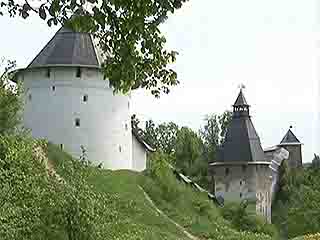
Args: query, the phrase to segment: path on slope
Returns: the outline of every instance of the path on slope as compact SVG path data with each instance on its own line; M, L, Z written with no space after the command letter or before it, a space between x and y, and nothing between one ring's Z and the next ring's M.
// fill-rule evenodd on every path
M146 199L151 205L158 213L169 221L173 224L180 230L191 240L200 240L199 238L193 235L187 231L186 232L185 228L180 225L170 218L162 211L158 208L150 197L144 190L141 186L137 186L140 188L144 195Z

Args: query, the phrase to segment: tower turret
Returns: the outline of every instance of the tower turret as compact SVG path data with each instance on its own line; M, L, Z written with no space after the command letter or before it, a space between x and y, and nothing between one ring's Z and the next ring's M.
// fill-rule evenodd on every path
M222 197L227 201L240 201L247 200L256 202L256 210L258 214L264 216L270 223L271 219L271 182L270 178L271 174L270 167L270 162L266 160L263 150L261 146L260 139L254 127L249 113L250 107L246 100L241 88L233 107L233 114L231 122L228 127L225 140L223 146L219 151L219 155L217 161L210 164L210 171L213 175L215 191L215 195Z
M298 168L302 167L302 150L301 148L302 144L295 135L292 131L292 126L290 126L289 129L283 138L278 146L280 146L286 149L289 153L288 164L289 168Z
M241 88L238 96L233 106L233 113L234 117L249 117L249 110L250 106L247 102L242 91L242 89Z

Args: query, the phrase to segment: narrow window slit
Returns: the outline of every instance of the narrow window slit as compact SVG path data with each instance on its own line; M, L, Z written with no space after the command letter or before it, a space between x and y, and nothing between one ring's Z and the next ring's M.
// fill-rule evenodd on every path
M80 127L80 118L76 118L75 121L75 125L76 127Z
M49 79L51 75L51 69L49 67L46 71L46 75Z
M81 69L79 66L76 71L76 76L77 78L81 78Z

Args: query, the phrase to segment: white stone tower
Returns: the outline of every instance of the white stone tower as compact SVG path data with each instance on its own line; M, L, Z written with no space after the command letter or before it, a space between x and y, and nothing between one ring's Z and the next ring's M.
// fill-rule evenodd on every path
M120 95L114 95L108 81L103 79L103 75L100 69L101 61L96 47L90 34L77 32L62 27L27 67L17 73L17 80L22 81L25 89L25 101L23 122L26 128L30 129L34 137L47 139L63 148L68 152L77 157L81 156L81 145L86 149L88 159L97 165L102 163L103 168L116 169L134 169L132 142L133 141L130 116L130 96Z

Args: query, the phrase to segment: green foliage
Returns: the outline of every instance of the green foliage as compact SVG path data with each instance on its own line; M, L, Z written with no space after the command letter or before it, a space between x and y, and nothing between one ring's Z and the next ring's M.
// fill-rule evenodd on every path
M184 235L180 230L158 215L156 211L149 205L138 185L138 174L130 171L112 171L100 169L90 166L82 168L80 164L82 174L86 180L86 184L90 186L94 198L98 196L95 202L97 205L93 219L95 223L95 229L98 233L97 239L108 239L112 240L121 239L135 240L142 239L150 239L159 240L166 239L170 240L183 239ZM70 156L55 146L49 143L48 148L49 158L53 162L58 173L65 179L71 179L67 181L73 181L70 172L70 164L73 164Z
M175 155L176 167L182 170L182 172L186 173L190 172L187 170L191 169L194 164L199 158L201 154L201 146L202 142L199 136L191 129L186 127L182 127L178 132L177 137L175 151Z
M22 89L20 85L16 86L10 84L11 75L10 73L15 67L15 62L13 61L2 59L2 61L0 64L0 135L12 133L16 131L21 118L20 114L22 109L22 102L18 95Z
M156 136L157 148L162 150L164 153L168 154L172 154L174 151L176 145L177 137L177 136L179 129L178 125L172 122L167 122L169 123L163 123L159 124L155 130L156 134ZM148 128L146 128L146 133L148 133Z
M149 172L147 176L127 171L111 171L99 169L91 166L88 161L84 164L74 159L54 145L35 141L27 136L10 136L0 139L0 182L1 188L7 191L0 191L0 233L1 239L64 239L68 240L77 239L109 239L113 240L120 239L136 240L141 239L167 240L188 239L177 227L158 214L153 207L149 204L139 186L143 186L144 190L151 196L153 200L168 216L176 221L192 233L202 239L246 239L250 240L271 239L268 235L241 232L233 228L231 224L223 218L213 203L208 201L206 194L197 192L182 183L177 182L168 166L166 159L159 160L167 155L158 153L152 157L161 163L154 165L156 170ZM47 149L49 170L54 167L56 174L46 170L44 162L45 158L33 154L35 143Z
M249 215L249 214L244 205L236 203L227 203L222 209L222 215L225 219L229 220L236 229L243 231L247 231L257 233L264 233L274 238L272 239L277 239L279 238L278 233L278 231L276 227L270 224L266 224L265 220L264 220L258 216L253 215Z
M275 238L263 233L274 234L273 227L261 222L257 223L260 228L255 229L257 233L235 229L232 224L221 215L220 210L213 203L209 201L206 194L197 191L181 182L178 182L173 174L171 169L167 166L161 170L168 172L162 175L153 176L149 175L139 178L139 183L152 199L159 208L167 215L182 226L188 231L201 239L216 239L237 240L235 239L248 240L262 240L275 239ZM172 191L176 194L171 194Z
M85 170L88 167L79 161L68 157L68 161L64 161L63 165L67 173L67 177L60 179L48 169L46 169L46 165L51 165L47 161L45 153L41 150L47 145L43 142L36 141L27 135L7 135L0 138L0 186L1 190L0 195L0 233L1 239L59 239L80 240L101 239L99 233L102 214L105 210L102 200L105 196L95 193L85 180L91 173Z
M112 86L118 91L127 92L133 88L141 87L150 90L154 96L159 97L161 93L169 93L169 88L178 84L177 73L168 66L176 60L177 52L165 50L166 39L161 32L159 27L168 17L170 13L174 13L176 9L179 9L186 0L146 0L130 1L124 0L120 1L110 0L99 2L95 0L82 1L64 0L43 1L39 8L34 7L38 4L27 1L20 5L20 2L12 0L3 0L0 4L0 16L6 12L11 16L19 15L24 18L28 18L31 12L38 14L41 19L46 20L49 26L60 23L65 24L77 31L89 32L94 33L104 54L103 71L105 77L108 78ZM73 16L72 21L67 21L72 14Z
M205 123L202 129L200 129L200 134L203 140L204 144L204 157L208 160L206 161L211 162L215 161L216 157L217 148L223 144L224 142L225 137L228 125L230 124L232 116L232 114L230 111L226 111L220 115L215 114L207 115L205 119Z
M172 122L165 123L165 122L158 125L155 124L151 119L146 122L145 128L143 131L139 126L140 122L135 115L133 115L131 121L132 119L132 125L134 128L139 130L139 133L144 140L159 151L166 154L171 155L174 153L176 143L177 133L179 129L178 125Z
M41 239L43 232L46 228L44 214L46 211L46 204L54 191L52 188L54 180L49 178L46 173L44 164L36 157L33 150L37 142L27 136L1 136L0 141L0 230L1 239Z
M204 188L209 189L210 181L208 174L208 162L214 160L217 147L221 145L225 137L227 127L231 120L232 115L230 111L226 111L220 115L214 115L208 116L204 128L200 130L200 137L192 129L185 127L179 128L179 126L172 122L156 124L151 120L147 120L145 130L138 131L144 139L144 140L156 148L160 152L166 154L165 158L170 159L170 162ZM132 121L132 125L138 128L140 121L133 115Z
M56 213L57 219L62 229L68 237L69 240L78 239L100 239L99 228L103 215L100 214L107 210L102 204L102 200L105 196L94 191L91 186L87 183L87 179L92 173L90 170L90 164L86 158L82 156L80 160L71 158L67 154L67 158L61 158L64 160L61 167L65 173L64 180L67 182L59 195L59 202L61 206L60 212ZM48 152L54 149L50 143ZM51 152L49 152L50 159L53 158ZM57 153L59 151L53 150Z
M281 181L282 191L276 196L276 200L273 204L272 213L273 211L272 221L276 224L281 227L283 236L291 239L295 237L310 234L314 234L320 232L320 207L318 199L320 198L320 189L319 184L320 180L320 176L318 168L311 168L294 170L292 169L285 174L286 178Z

